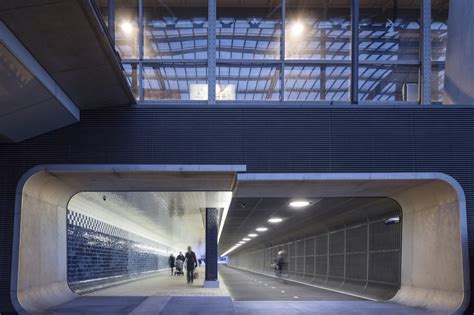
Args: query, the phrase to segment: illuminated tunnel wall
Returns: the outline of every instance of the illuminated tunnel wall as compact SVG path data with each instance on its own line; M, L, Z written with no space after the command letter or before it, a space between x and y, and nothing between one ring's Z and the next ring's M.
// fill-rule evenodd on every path
M67 280L70 287L73 291L80 293L89 291L131 279L148 275L152 272L167 268L168 256L160 253L160 244L110 224L67 209Z
M393 297L400 288L401 268L401 255L402 223L392 224L387 219L401 216L401 210L393 212L393 208L390 213L383 213L376 216L372 216L365 220L338 228L333 228L325 233L317 233L302 239L254 250L240 252L229 256L229 265L246 270L272 275L276 273L272 266L279 251L286 251L287 272L283 272L290 279L328 288L341 290L366 297L385 300Z

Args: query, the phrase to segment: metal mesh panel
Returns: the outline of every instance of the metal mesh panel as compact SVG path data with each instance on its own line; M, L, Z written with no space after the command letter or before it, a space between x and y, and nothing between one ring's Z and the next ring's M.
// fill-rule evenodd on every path
M365 281L367 277L367 253L357 253L353 254L346 254L346 278L352 279L363 280Z
M296 274L303 274L304 270L304 257L302 256L300 257L296 257L296 266L295 270Z
M346 238L346 252L362 252L367 251L367 225L363 225L353 228L348 228L346 232L347 233Z
M334 255L330 255L329 260L329 275L333 277L338 277L343 278L344 276L344 254L336 254Z
M305 256L310 256L315 254L315 238L305 239Z
M296 256L303 256L305 255L304 250L304 241L299 241L297 242L296 243Z
M375 252L369 254L369 281L378 282L397 284L400 282L400 256L398 251L394 251L392 252Z
M316 274L321 275L327 275L327 256L325 255L321 256L317 256L315 257L316 261Z
M401 244L401 230L398 224L385 224L384 220L382 220L377 222L371 223L369 228L370 238L370 250L381 250L396 249L400 248Z
M305 272L304 272L306 276L313 276L315 272L315 258L312 256L306 256L305 259L304 263L305 267Z
M342 230L337 232L331 233L329 235L329 253L334 254L339 253L343 253L344 251L345 242L344 238L345 234L344 230Z
M328 248L328 236L329 235L325 234L316 237L316 254L318 255L327 254Z
M292 257L296 256L296 247L295 243L290 243L289 246L289 256Z
M296 259L296 258L292 257L294 258L290 258L289 261L288 267L288 271L290 274L294 274L295 273Z

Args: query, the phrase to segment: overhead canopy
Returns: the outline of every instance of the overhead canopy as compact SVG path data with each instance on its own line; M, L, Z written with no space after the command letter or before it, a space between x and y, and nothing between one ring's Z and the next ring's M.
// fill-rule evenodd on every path
M134 104L134 99L124 75L117 55L107 35L106 29L92 2L75 0L66 1L25 0L21 1L0 1L0 120L0 141L20 141L79 121L79 110Z

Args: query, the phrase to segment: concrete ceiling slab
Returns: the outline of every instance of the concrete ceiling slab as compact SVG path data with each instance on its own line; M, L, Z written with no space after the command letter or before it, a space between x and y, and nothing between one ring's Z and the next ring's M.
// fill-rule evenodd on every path
M430 179L409 174L359 174L355 173L347 174L314 174L310 173L274 174L263 173L259 174L242 173L237 175L237 180L232 200L219 242L221 255L251 233L262 234L234 251L247 250L303 238L321 232L325 232L339 225L349 224L365 219L366 215L376 216L380 213L395 213L400 210L398 203L388 197L392 196L415 187L429 183ZM299 211L288 206L289 202L296 199L304 199L311 202L311 205ZM285 221L276 225L271 225L267 220L274 216L281 217ZM258 233L255 229L259 226L264 226L270 229L266 232Z
M289 242L320 234L343 227L366 222L368 215L372 218L379 216L397 214L401 211L399 204L390 198L380 197L330 197L320 198L308 197L303 199L312 202L309 206L299 209L292 208L288 205L294 198L283 195L279 197L238 197L232 199L223 232L219 243L221 254L229 249L244 238L248 237L248 233L257 233L257 236L232 252L237 253L242 250L247 251ZM277 217L283 219L281 223L274 224L267 222L271 217ZM262 232L256 231L256 227L267 227L268 231Z

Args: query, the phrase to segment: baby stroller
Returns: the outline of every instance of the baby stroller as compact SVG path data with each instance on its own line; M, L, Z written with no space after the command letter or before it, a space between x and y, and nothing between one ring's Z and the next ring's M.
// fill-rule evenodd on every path
M184 275L183 268L184 263L181 259L177 259L175 263L175 275Z

